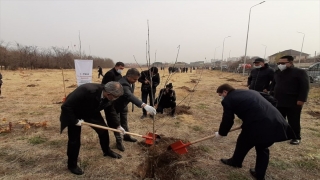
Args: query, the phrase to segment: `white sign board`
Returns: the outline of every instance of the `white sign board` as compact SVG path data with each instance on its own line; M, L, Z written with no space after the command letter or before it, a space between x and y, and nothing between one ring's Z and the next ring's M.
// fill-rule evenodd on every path
M93 60L76 60L78 59L74 60L75 64L76 75L77 81L77 85L79 86L86 83L91 83L92 81L92 76Z

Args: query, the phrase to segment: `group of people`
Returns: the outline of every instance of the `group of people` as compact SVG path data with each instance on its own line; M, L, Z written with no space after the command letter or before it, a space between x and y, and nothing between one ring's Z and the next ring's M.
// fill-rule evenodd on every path
M248 90L235 89L230 84L223 84L218 87L216 93L222 98L223 114L219 129L215 134L215 139L221 139L227 135L234 123L235 114L243 121L241 128L242 130L238 137L234 153L231 158L220 159L222 163L233 167L241 168L243 161L249 150L255 147L256 153L256 163L255 167L249 170L252 176L259 180L264 180L269 161L269 147L275 143L291 139L290 144L297 145L301 142L301 135L300 116L303 105L307 100L309 85L308 77L305 71L294 67L292 56L282 56L278 62L278 70L275 71L267 66L264 59L259 58L254 61L254 68L248 78ZM167 84L164 88L160 90L159 95L155 98L157 85L159 87L160 79L157 67L152 67L148 70L140 72L134 68L129 69L123 78L121 74L125 63L117 62L114 68L107 72L103 77L102 84L92 84L90 83L82 85L69 94L65 102L61 108L61 131L68 126L68 147L67 151L68 159L68 167L71 172L75 174L83 174L82 170L77 164L77 158L79 153L80 143L81 123L84 121L106 126L100 113L100 110L104 110L108 126L118 129L124 134L122 139L120 133L115 133L117 148L121 151L125 150L122 141L136 142L137 140L124 133L129 132L127 116L129 102L143 109L141 120L147 117L147 111L152 118L156 113L163 113L163 108L171 108L170 116L174 116L176 105L176 95L172 83ZM98 134L102 151L104 156L109 156L113 158L121 158L120 154L116 153L109 148L109 138L108 131L93 128ZM134 89L136 80L141 83L141 100L134 96ZM149 96L149 105L147 105L147 100Z

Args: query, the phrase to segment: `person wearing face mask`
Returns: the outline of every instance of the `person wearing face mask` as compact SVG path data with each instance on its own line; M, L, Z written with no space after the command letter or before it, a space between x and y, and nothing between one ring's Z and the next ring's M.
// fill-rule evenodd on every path
M291 56L284 56L279 59L278 64L278 70L276 70L274 78L272 85L273 93L274 91L274 97L278 100L277 108L283 116L283 117L288 119L288 122L293 129L296 136L295 138L291 139L290 144L296 145L300 144L301 138L301 128L300 121L301 111L304 104L307 100L308 95L309 91L309 78L305 70L294 67L293 62L294 58Z
M113 121L113 123L117 125L117 129L121 131L125 135L125 130L121 127L117 117L116 111L114 108L112 101L113 101L123 94L123 89L122 85L118 82L111 81L105 85L91 83L83 84L77 88L66 97L66 101L62 104L61 108L61 112L60 119L61 125L60 134L67 126L68 130L68 144L67 148L68 164L68 169L73 173L79 175L83 174L83 170L77 165L77 162L80 148L81 125L83 121L99 125L106 126L105 122L100 112L103 109L109 111L107 118ZM109 135L107 130L92 127L98 135L100 143L101 148L104 156L108 156L114 158L121 158L122 156L112 151L109 146Z
M125 66L123 62L117 62L115 65L115 67L108 71L103 77L101 84L103 84L103 85L111 81L117 81L121 79L122 77L122 75L121 74L124 69Z
M253 65L254 63L254 68L250 73L249 77L248 78L247 85L249 89L254 90L261 92L266 92L270 91L270 85L273 79L274 74L274 70L271 68L269 66L266 62L265 64L265 60L261 58L258 58L254 60Z
M152 67L148 70L142 71L141 74L140 78L137 80L142 84L141 87L141 98L143 102L147 103L148 96L149 96L149 100L150 106L154 106L154 100L156 91L156 87L160 84L160 78L157 67ZM141 117L141 119L147 117L147 113L145 109L143 109L143 114ZM152 117L153 117L153 115L149 115Z
M122 75L121 74L124 69L125 66L123 62L117 62L115 65L115 67L108 71L104 76L102 80L101 84L104 85L109 82L112 81L119 81L122 77ZM114 135L116 139L116 146L120 151L124 151L124 147L122 143L122 138L120 134L121 133L115 132L114 131ZM122 117L126 116L126 112L119 111L120 115L120 122ZM108 118L107 120L108 124L110 127L114 128L112 122L108 122Z
M149 113L153 115L156 114L156 110L152 107L144 103L135 96L134 95L135 82L139 79L140 75L140 73L136 68L132 68L127 71L127 72L125 76L121 78L118 82L123 86L124 94L114 101L114 106L120 118L120 123L122 128L123 127L127 132L129 131L127 118L128 110L128 105L130 102L140 108L142 108L149 112ZM122 137L124 141L132 142L136 142L138 140L134 138L133 139L130 135L126 134ZM124 151L125 149L122 143L121 144L117 143L117 147L120 151Z
M256 151L256 162L255 167L249 170L250 174L258 180L263 180L269 163L269 147L273 145L273 143L287 140L294 135L289 125L277 109L264 98L257 91L251 90L240 90L234 88L228 84L222 84L217 89L218 95L222 97L223 114L219 129L215 134L215 139L220 139L227 136L234 123L235 114L242 120L241 131L237 140L235 149L232 157L228 159L221 159L221 163L237 168L241 168L244 159L248 152L254 147Z

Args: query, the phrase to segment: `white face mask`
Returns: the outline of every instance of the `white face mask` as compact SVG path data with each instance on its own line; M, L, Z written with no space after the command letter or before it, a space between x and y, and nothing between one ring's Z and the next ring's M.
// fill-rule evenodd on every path
M123 72L121 71L123 70L119 69L116 71L120 74Z
M282 71L286 69L287 67L285 64L281 65L283 64L279 64L278 67L280 71Z
M261 65L255 66L257 65L252 66L255 68L261 68L262 66Z
M221 100L225 99L223 98L225 97L221 96Z

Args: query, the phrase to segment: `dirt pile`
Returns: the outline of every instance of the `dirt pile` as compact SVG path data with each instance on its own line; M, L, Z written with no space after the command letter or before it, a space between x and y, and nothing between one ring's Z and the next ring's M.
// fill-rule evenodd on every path
M168 146L177 141L177 139L170 137L164 137L154 146L149 146L142 142L139 143L144 154L148 154L145 161L138 166L136 174L139 178L144 179L148 178L161 179L169 179L167 180L175 179L179 179L182 172L187 170L189 166L192 167L192 164L196 162L197 156L201 155L201 151L195 147L188 146L188 154L180 155L171 150L167 150Z
M176 111L175 111L177 115L186 114L192 114L192 111L190 109L191 107L190 106L180 105L181 106L176 106Z
M227 81L236 82L243 82L232 78L229 79L227 79Z
M189 92L194 92L194 90L189 88L190 87L183 86L181 87L177 87L177 89L183 89L188 91Z

